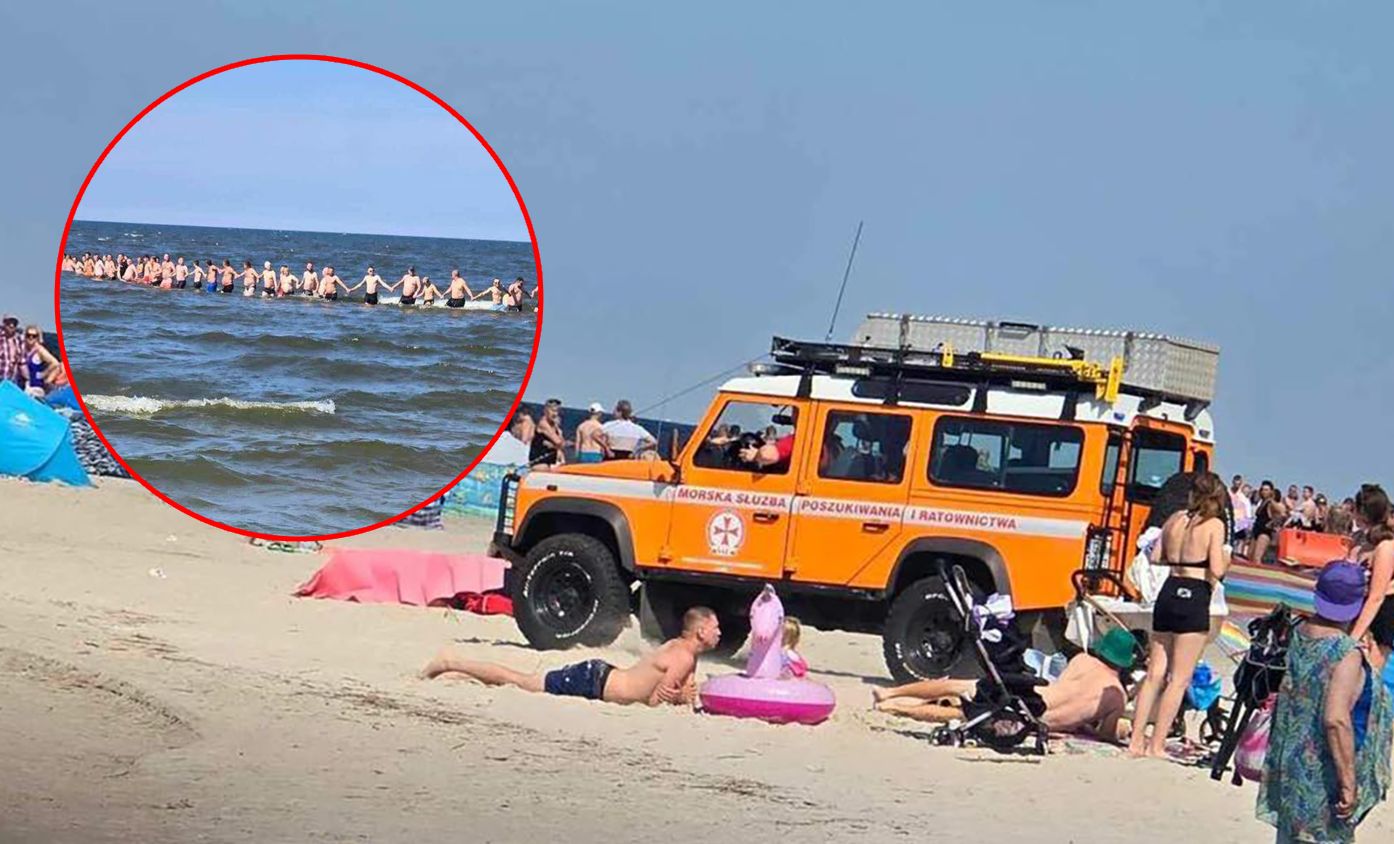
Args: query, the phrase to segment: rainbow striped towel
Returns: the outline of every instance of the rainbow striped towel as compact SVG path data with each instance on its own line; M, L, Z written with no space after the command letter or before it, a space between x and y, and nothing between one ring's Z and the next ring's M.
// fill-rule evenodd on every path
M1246 560L1236 559L1228 571L1224 581L1225 597L1232 614L1244 616L1258 616L1267 614L1279 603L1284 603L1296 612L1310 614L1313 610L1313 587L1319 570L1255 564Z

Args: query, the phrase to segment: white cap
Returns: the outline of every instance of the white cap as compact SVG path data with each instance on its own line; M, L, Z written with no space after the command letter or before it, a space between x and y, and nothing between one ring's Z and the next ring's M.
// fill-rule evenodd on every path
M598 402L592 402L588 409L590 413L604 413L605 409L603 405Z

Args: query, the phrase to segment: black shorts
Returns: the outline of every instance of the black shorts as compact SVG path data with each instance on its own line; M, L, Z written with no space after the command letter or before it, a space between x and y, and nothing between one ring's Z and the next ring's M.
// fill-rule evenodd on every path
M446 305L447 307L456 308L460 308L464 306L466 300L462 297L458 298L451 298L447 300Z
M1377 644L1387 648L1394 648L1394 595L1386 595L1384 600L1379 610L1372 621L1368 631Z
M415 296L411 295L402 295L399 300L399 304L404 305L411 305L415 304Z
M561 696L574 696L592 700L602 700L605 686L613 666L601 660L589 660L561 668L547 673L544 677L544 690L549 694Z
M364 298L364 303L372 305L378 304L378 294L374 293L365 293Z
M1213 588L1207 579L1170 575L1164 583L1154 605L1153 618L1153 633L1207 633L1211 625L1209 610Z
M221 289L224 294L230 294L234 292L234 285L224 285Z
M336 291L326 294L321 298L331 301L335 301L338 299L338 295L337 291Z

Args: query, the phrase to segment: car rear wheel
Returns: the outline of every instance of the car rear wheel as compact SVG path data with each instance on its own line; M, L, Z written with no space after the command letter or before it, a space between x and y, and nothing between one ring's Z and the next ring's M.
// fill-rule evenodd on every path
M521 632L533 647L544 650L569 648L576 645L603 646L613 643L628 621L630 595L613 554L605 544L584 534L563 534L545 539L531 549L513 579L513 596L515 619Z
M930 576L914 582L894 599L886 619L883 635L883 649L887 668L898 683L949 676L964 678L981 677L984 670L969 642L962 619L939 576Z

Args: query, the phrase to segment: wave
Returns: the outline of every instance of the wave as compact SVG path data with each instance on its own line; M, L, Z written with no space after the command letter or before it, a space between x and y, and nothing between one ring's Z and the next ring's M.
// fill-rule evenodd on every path
M236 410L255 410L333 414L337 411L333 400L282 402L250 401L228 398L178 400L112 395L92 395L83 397L90 409L130 415L150 415L168 410L184 408L224 408Z

